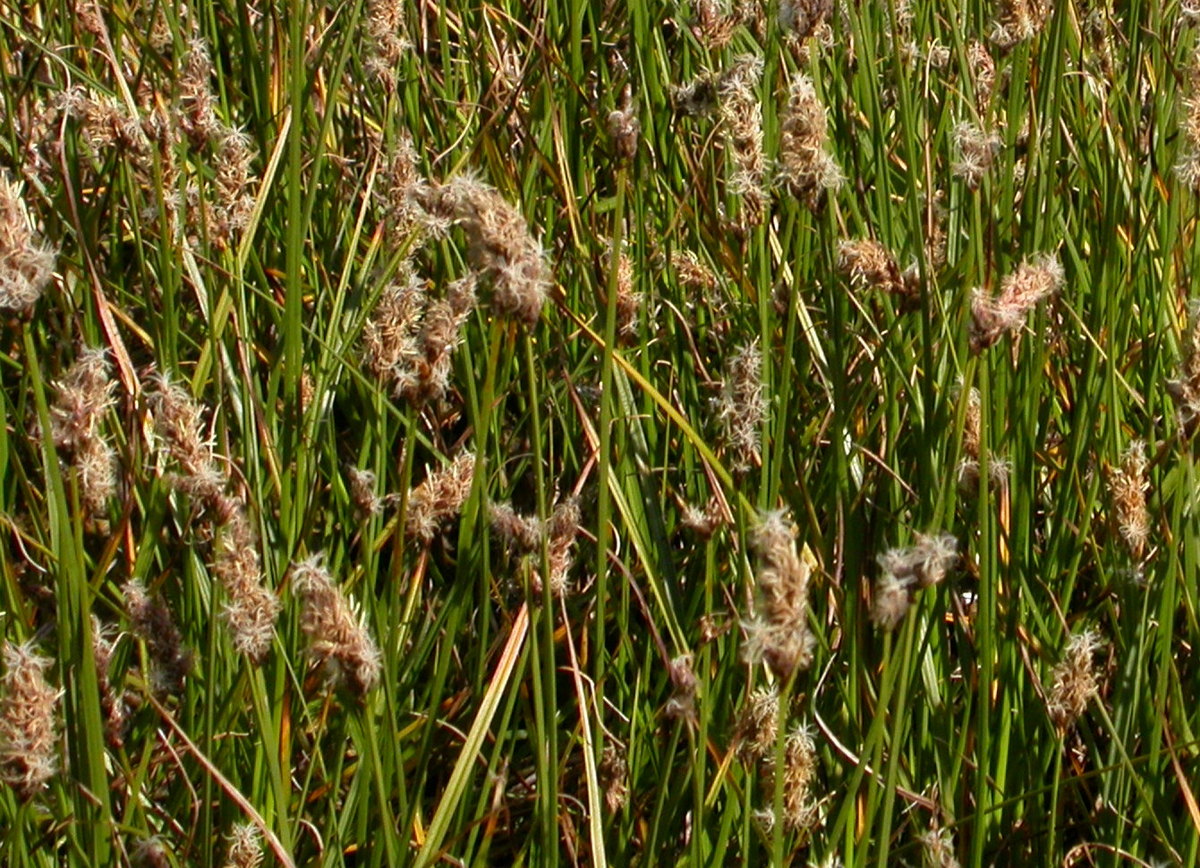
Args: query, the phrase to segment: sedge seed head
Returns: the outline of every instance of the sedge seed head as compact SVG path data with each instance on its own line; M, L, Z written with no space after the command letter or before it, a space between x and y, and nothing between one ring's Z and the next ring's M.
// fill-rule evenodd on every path
M1091 629L1078 633L1072 634L1064 651L1062 660L1053 670L1051 687L1047 699L1050 718L1060 730L1070 729L1082 715L1090 702L1098 697L1101 684L1095 661L1095 654L1105 646L1099 633Z
M30 645L14 645L6 642L3 649L4 674L0 679L0 779L15 791L19 799L27 801L41 791L57 770L56 745L57 740L55 711L60 693L49 685L45 676L53 661L35 653Z
M458 514L470 492L475 468L475 455L465 451L446 467L430 472L424 481L410 491L408 497L408 514L406 520L406 531L408 535L427 544L433 540L443 522Z
M325 566L322 553L293 564L290 574L292 589L302 602L301 627L308 640L310 656L325 667L328 674L335 680L345 683L353 692L363 696L377 684L381 668L380 652L368 629L364 618L356 613L354 605L337 587Z
M38 240L31 225L31 220L19 187L5 174L0 174L0 310L25 311L32 307L40 297L44 288L52 278L57 252Z
M228 849L224 868L257 868L262 864L263 858L262 836L257 826L251 823L237 824L232 828L228 837Z
M734 737L740 754L745 758L754 759L764 759L773 754L780 724L780 707L778 693L772 688L759 688L752 693L739 715Z

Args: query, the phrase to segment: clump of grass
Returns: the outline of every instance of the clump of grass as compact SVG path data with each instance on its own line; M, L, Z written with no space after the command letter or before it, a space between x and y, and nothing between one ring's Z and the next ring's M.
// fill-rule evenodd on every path
M632 4L616 16L579 4L295 6L48 3L5 17L0 67L0 298L0 529L0 638L53 659L40 673L55 775L35 786L9 740L7 772L31 797L0 784L0 847L14 868L103 863L210 866L347 860L373 864L846 864L1181 864L1200 851L1183 784L1194 749L1195 456L1185 447L1200 414L1196 321L1175 322L1195 290L1196 4L834 4L825 0ZM1067 273L1045 341L1018 336ZM954 577L944 611L908 618L926 588ZM889 551L896 526L944 531ZM597 302L616 313L614 341L597 326Z

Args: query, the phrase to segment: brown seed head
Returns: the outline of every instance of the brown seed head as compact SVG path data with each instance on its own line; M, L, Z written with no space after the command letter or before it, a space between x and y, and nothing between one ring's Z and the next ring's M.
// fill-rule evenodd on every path
M960 864L956 857L954 839L949 829L941 828L935 826L920 835L918 839L924 853L924 864L933 868L960 868Z
M427 189L422 196L424 208L428 213L464 227L468 241L468 260L476 271L490 282L492 290L491 305L498 314L512 317L532 327L538 320L551 281L542 246L533 238L522 215L493 188L469 176L458 176L445 184Z
M33 306L52 277L57 252L37 240L19 187L8 179L7 174L0 174L0 310L24 311Z
M664 712L668 718L679 719L693 723L697 722L695 704L699 682L692 666L692 655L685 654L673 659L669 665L669 674L672 687L672 694L665 707Z
M830 152L826 109L819 99L812 79L801 73L793 77L788 103L782 115L778 171L780 179L792 193L812 208L816 208L828 190L835 189L843 183L844 176Z
M443 522L457 515L470 492L475 468L475 457L473 453L463 452L449 465L429 473L423 482L408 493L406 531L408 535L427 544L431 542Z
M607 119L607 131L613 147L614 154L618 160L628 163L636 157L640 135L640 123L632 100L630 87L626 86L623 92L621 107L610 112Z
M993 164L1001 146L1001 140L995 132L986 132L972 122L961 122L953 131L955 158L952 168L952 173L965 181L970 190L977 190Z
M816 777L817 765L816 749L811 730L806 727L797 727L788 734L786 739L782 780L783 790L783 811L785 827L794 832L812 828L819 822L817 806L813 798L812 787Z
M746 470L757 461L760 431L767 408L766 400L763 394L762 371L762 358L758 345L755 341L736 349L727 362L721 392L716 403L717 414L727 446L733 450L735 469Z
M1030 40L1042 30L1053 7L1048 0L999 0L997 16L993 24L991 38L1000 48L1008 49L1020 42Z
M610 739L605 745L599 768L600 782L603 790L606 807L611 814L619 813L628 802L628 764L621 749Z
M1112 518L1120 537L1134 558L1140 560L1148 540L1150 519L1146 502L1147 478L1147 462L1144 442L1135 439L1124 454L1120 467L1110 468L1107 475L1109 500L1113 511Z
M1002 281L999 294L991 297L977 290L972 301L971 346L977 353L993 345L1007 332L1017 331L1024 323L1028 314L1041 300L1058 291L1064 283L1063 269L1057 258L1051 255L1043 254L1022 262L1015 271Z
M180 695L183 690L184 680L192 670L194 661L192 653L184 644L182 635L165 603L159 597L151 597L143 584L137 580L130 580L121 588L125 601L125 608L133 633L145 643L151 669L149 681L153 690L158 695Z
M916 544L906 549L893 549L878 558L881 572L876 583L871 618L877 626L886 630L894 629L903 618L916 592L922 589L941 582L948 571L958 560L956 539L950 535L918 534Z
M27 801L41 791L57 770L55 709L60 693L46 682L45 674L52 664L51 660L38 656L29 645L18 646L6 642L3 649L5 673L0 680L0 780L14 789L19 799Z
M231 516L229 523L221 526L216 539L214 560L211 569L225 590L226 600L222 615L230 631L234 649L258 663L266 656L274 637L274 625L282 606L275 593L265 586L255 534L244 512L240 510Z
M535 516L520 515L509 503L500 503L489 506L490 525L492 529L506 546L517 556L529 554L539 549L544 532L543 523Z
M766 194L765 184L766 160L763 147L762 110L757 91L763 70L763 59L752 54L737 57L729 70L722 75L717 85L718 107L727 146L735 168L727 181L730 191L742 198L748 225L754 225L761 221L765 210Z
M742 652L744 659L753 664L764 660L778 677L787 679L796 668L804 669L811 665L815 639L808 627L808 603L810 568L796 551L796 527L780 512L767 513L752 535L751 543L758 560L757 582L758 594L755 616L745 623L746 637Z
M234 825L230 833L227 856L224 868L257 868L263 862L263 851L261 834L258 828L252 823Z
M397 0L368 0L365 21L368 47L364 64L367 72L379 79L389 89L395 88L396 80L396 70L403 56L411 47L404 28L404 16L405 4Z
M837 269L847 278L854 289L871 289L908 296L915 294L918 288L915 281L907 280L891 253L879 243L871 239L843 240L838 247Z
M740 713L735 731L734 738L739 753L743 758L754 759L764 759L773 755L781 718L778 694L773 688L759 688L751 694L747 703Z
M353 604L337 588L323 563L323 555L318 554L293 565L291 572L292 590L302 601L301 627L309 641L309 653L336 680L343 682L358 695L365 695L377 684L381 667L380 653L366 625L364 617L356 614Z
M1101 686L1094 659L1096 652L1105 646L1099 633L1088 630L1081 633L1072 634L1065 649L1063 658L1053 671L1053 684L1047 699L1050 718L1060 730L1066 730L1073 726L1086 709L1089 702L1098 696Z
M114 748L120 748L124 743L124 737L127 721L125 697L113 688L110 678L110 667L115 645L114 637L116 633L114 625L104 625L93 613L91 617L92 627L92 643L93 657L97 674L102 710L105 716L105 733L108 744Z
M833 0L781 0L778 10L778 21L780 28L793 38L803 41L817 34L818 30L827 24L833 10Z
M360 517L367 517L379 514L383 508L383 500L376 493L376 474L370 470L348 467L346 471L350 497Z

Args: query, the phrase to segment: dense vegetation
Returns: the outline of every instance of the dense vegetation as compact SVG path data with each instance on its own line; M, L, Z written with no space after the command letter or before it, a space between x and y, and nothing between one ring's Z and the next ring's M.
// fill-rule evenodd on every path
M0 10L0 468L0 862L10 865L1010 865L1190 865L1200 859L1197 469L1200 375L1196 226L1200 165L1200 5L1183 2L762 0L628 3L175 3L47 0Z

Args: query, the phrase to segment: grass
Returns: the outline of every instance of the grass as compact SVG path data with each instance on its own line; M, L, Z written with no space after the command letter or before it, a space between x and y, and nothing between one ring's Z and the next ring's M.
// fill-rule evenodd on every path
M1196 458L1188 400L1197 195L1187 182L1198 32L1189 4L1057 2L1030 36L1003 47L992 31L1005 10L981 2L843 4L811 40L791 34L776 4L744 3L742 17L674 3L419 4L347 3L72 4L50 1L0 9L0 162L24 208L4 232L56 250L52 278L36 301L4 310L0 364L0 634L47 659L54 731L22 743L20 660L7 654L1 715L0 862L11 865L250 865L233 844L238 827L268 864L339 865L1196 865L1200 857ZM464 313L443 396L417 401L371 369L368 336L390 294L412 274L421 306L478 273L480 302ZM445 231L427 231L441 184L458 177L493 187L544 250L549 292L535 323L503 313L496 256L475 225L499 212L444 194ZM365 691L330 676L288 569L316 552L378 648L378 676ZM104 348L115 383L82 427L114 450L117 484L94 509L83 444L62 434L66 385L84 347ZM220 558L243 526L280 613L262 659L239 652L225 612L241 591ZM789 89L803 72L821 103L840 186L789 184ZM972 306L1041 254L1061 263L1063 285L982 350ZM198 404L220 492L199 494L164 433L153 373L166 374ZM958 552L944 579L916 593L892 631L875 622L896 553L944 532ZM771 602L771 573L808 578L788 638L812 636L811 658L793 670L747 659ZM429 536L411 532L426 507L418 486L467 452L475 468ZM1126 499L1146 499L1146 542L1127 542L1113 480L1134 440L1147 444ZM873 238L894 257L893 292L847 266L840 242ZM495 505L561 529L517 546L497 529ZM961 165L964 122L996 136L973 183ZM716 72L714 111L689 116L676 89ZM633 159L622 159L609 114L630 107L640 127ZM32 744L53 754L55 773L24 788L18 779ZM167 608L153 631L131 609L131 579ZM758 749L747 716L773 690L779 712ZM174 684L163 673L172 622L192 667ZM776 510L797 528L795 551L763 542ZM369 469L382 510L364 510L349 469ZM424 193L395 173L410 140ZM1072 638L1089 630L1099 644L1069 667ZM730 362L748 346L762 363L739 375ZM978 483L961 485L962 460L977 460Z

